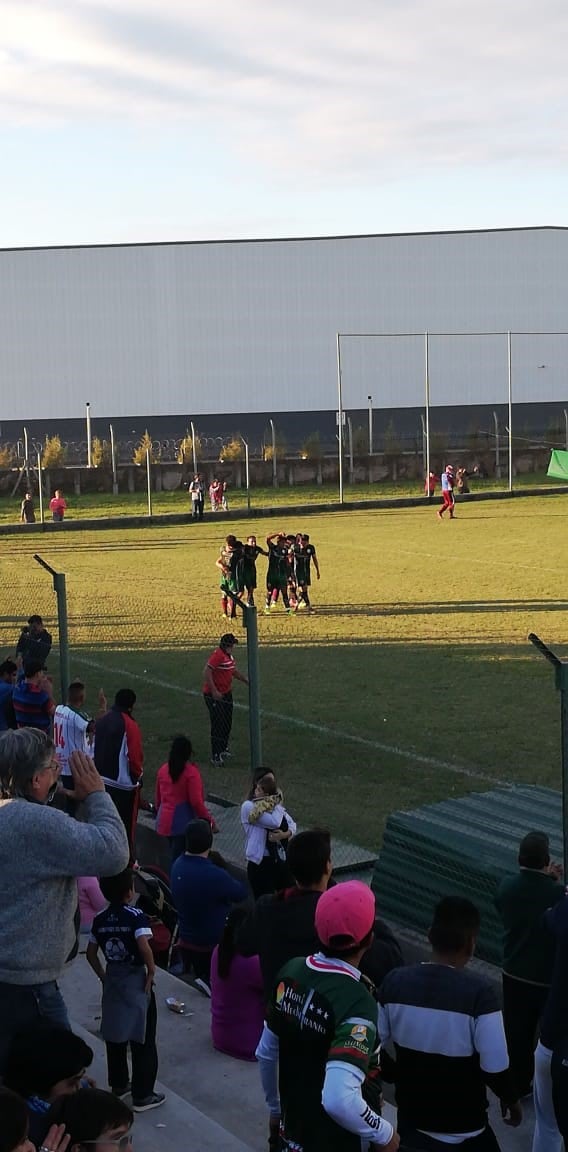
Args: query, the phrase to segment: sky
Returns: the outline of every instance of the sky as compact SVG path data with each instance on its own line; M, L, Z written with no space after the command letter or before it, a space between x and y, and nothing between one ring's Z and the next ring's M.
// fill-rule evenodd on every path
M561 0L280 0L0 0L0 247L405 232L568 224L568 68L568 4Z

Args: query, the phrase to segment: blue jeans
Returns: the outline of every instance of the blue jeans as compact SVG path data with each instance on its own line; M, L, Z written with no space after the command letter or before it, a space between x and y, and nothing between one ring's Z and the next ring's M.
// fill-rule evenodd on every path
M0 983L0 1077L3 1073L7 1057L13 1038L18 1032L32 1028L43 1022L70 1031L70 1024L65 1003L56 981L35 985L20 985Z

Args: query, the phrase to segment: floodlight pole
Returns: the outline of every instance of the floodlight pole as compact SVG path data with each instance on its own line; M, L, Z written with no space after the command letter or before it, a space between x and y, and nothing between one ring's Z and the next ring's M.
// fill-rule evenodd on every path
M250 511L251 506L250 493L250 478L249 455L249 446L247 441L241 436L241 438L245 451L245 475L247 499L247 511Z
M368 417L369 439L369 456L373 456L373 400L372 395L368 395Z
M508 375L508 433L509 437L508 460L509 481L508 483L509 491L513 490L513 460L512 437L512 335L510 329L507 333L507 353Z
M344 504L343 460L343 413L342 390L341 353L340 333L338 332L336 336L337 362L338 402L338 445L339 485L339 503Z
M560 692L561 710L561 755L562 777L562 816L563 838L563 858L564 878L565 882L568 875L568 661L559 659L552 651L536 634L530 633L527 638L553 666L555 670L555 683Z
M347 417L348 433L349 457L349 483L353 485L354 477L353 442L353 434L352 421L351 417Z
M40 522L43 526L44 520L43 486L41 451L38 450L37 456L38 476L39 509L40 513Z
M276 438L275 425L273 419L270 417L269 422L271 427L272 439L272 467L273 487L278 488L277 461L277 453Z
M87 444L87 465L90 469L92 466L92 448L91 425L91 420L90 403L86 402L85 408L86 412L86 422Z
M195 438L195 430L193 422L191 420L190 424L192 440L193 469L195 476L197 473L197 459Z
M117 465L116 456L116 450L113 425L109 425L111 455L112 475L112 481L113 495L118 495Z
M564 408L565 431L565 435L566 451L568 451L568 409Z
M152 517L152 505L151 482L151 466L150 449L147 447L146 454L146 462L147 484L147 496L148 516Z
M430 493L430 486L429 482L431 466L430 465L430 426L429 422L430 416L430 387L429 364L429 334L427 330L424 334L425 377L425 406L424 433L426 452L426 478L427 483L425 488L428 498Z
M494 409L493 414L495 433L495 470L497 479L501 479L500 450L499 425L497 412Z

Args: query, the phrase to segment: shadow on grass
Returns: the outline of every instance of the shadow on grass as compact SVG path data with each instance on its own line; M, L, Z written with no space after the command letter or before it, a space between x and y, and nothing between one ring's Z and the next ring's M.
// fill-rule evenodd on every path
M264 762L278 770L291 814L305 825L326 823L336 835L376 850L379 846L385 821L392 810L406 809L473 791L484 791L501 782L535 783L556 788L560 783L558 698L547 666L528 649L512 645L359 644L353 647L316 644L260 648L260 682ZM136 711L145 739L147 791L150 795L156 769L167 757L170 740L180 730L190 735L209 790L237 802L244 798L249 777L247 695L245 685L234 684L235 710L231 765L219 770L210 765L208 716L201 696L202 668L211 646L182 649L170 644L160 649L107 648L100 646L74 650L73 670L92 684L91 697L102 682L110 699L118 688L130 685L138 694ZM246 668L246 650L238 649L238 666Z

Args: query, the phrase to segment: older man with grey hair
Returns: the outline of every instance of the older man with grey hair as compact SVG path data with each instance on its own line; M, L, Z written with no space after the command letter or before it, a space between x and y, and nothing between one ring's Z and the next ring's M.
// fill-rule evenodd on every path
M82 752L74 752L70 759L75 799L81 803L79 821L49 805L57 788L59 770L50 736L31 727L0 734L0 1076L13 1035L42 1019L69 1028L66 1007L56 982L75 944L75 914L77 906L77 878L82 875L108 876L120 873L128 864L129 850L123 823L91 759Z

